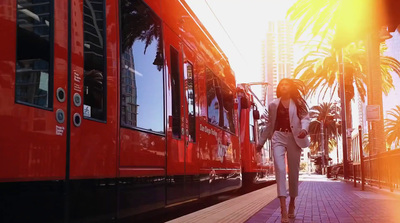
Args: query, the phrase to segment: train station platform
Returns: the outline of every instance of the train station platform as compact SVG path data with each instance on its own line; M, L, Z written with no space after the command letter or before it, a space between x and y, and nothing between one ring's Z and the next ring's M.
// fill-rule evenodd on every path
M348 223L353 222L378 222L391 222L396 223L400 222L400 198L398 195L367 189L363 191L358 187L354 187L352 183L348 183L336 180L329 180L325 176L317 175L300 175L299 195L296 200L296 218L289 221L292 222L319 222L323 223L328 222ZM281 222L279 201L276 197L276 184L252 192L226 201L193 213L181 217L168 222L174 223L185 222L233 222L260 223ZM289 203L289 197L286 202Z

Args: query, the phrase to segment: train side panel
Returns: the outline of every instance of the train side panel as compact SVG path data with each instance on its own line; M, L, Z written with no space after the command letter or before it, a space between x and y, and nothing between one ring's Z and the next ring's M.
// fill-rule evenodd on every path
M0 38L0 47L3 51L0 55L0 120L2 128L0 138L0 221L4 222L13 221L29 221L28 215L33 219L41 218L45 221L53 221L62 217L63 209L63 185L62 181L65 177L66 159L66 122L61 123L57 121L57 110L64 111L60 118L65 119L67 103L58 101L55 97L56 88L60 87L67 90L67 35L64 30L68 30L67 11L62 11L56 14L54 8L67 8L67 1L48 2L44 1L42 7L24 2L7 0L0 3L0 30L2 34ZM29 12L42 14L43 20L36 23L30 16ZM42 25L42 29L33 29L37 25ZM26 210L25 215L21 215L21 210Z
M71 0L12 1L6 0L0 3L0 31L9 34L0 36L0 47L8 52L0 54L0 118L3 128L0 140L0 218L2 222L57 221L113 221L160 208L239 188L242 181L241 175L242 161L239 139L239 120L237 106L235 77L224 54L184 1L176 0ZM27 215L20 215L22 209Z
M242 160L242 165L243 182L245 187L250 185L262 183L271 183L275 181L274 171L270 141L268 139L261 151L257 151L256 148L258 141L259 132L264 125L266 120L262 117L265 108L256 99L253 95L249 85L243 84L238 84L238 97L240 112L240 131L241 129L240 137Z

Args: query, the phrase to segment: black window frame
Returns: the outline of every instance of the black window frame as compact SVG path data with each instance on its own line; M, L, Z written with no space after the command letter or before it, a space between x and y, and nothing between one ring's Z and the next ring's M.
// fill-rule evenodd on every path
M255 110L254 107L256 105L251 105L249 111L249 140L251 143L255 143L256 141L256 133L255 124L256 122L254 118L254 114L253 111ZM252 139L251 136L253 137ZM252 133L252 135L250 134Z
M121 128L129 129L147 133L160 136L166 136L166 123L165 94L166 96L165 90L166 86L165 85L165 75L166 69L164 64L162 67L162 85L163 89L162 93L163 123L163 127L162 132L160 132L140 127L136 126L136 127L132 126L124 125L121 118L120 119L119 124ZM124 56L123 44L122 25L122 10L121 5L124 0L118 0L118 7L119 11L118 15L119 27L119 34L120 32L119 39L120 43L119 44L119 55L120 61L119 65L121 65L121 62ZM162 24L162 20L148 4L142 0L137 0L147 8L153 15L156 18L160 21L161 30L160 37L160 41L162 45L162 50L161 55L164 61L165 57L165 46L163 36L164 38L164 32ZM122 70L120 70L119 75L121 80L117 83L120 87L119 96L119 100L122 96L121 74ZM123 112L121 108L122 105L121 100L119 105L120 109L120 118Z
M107 91L107 39L107 24L106 1L102 0L103 20L103 36L102 34L103 40L103 101L104 105L103 108L103 119L99 119L91 117L86 116L82 115L84 119L103 123L107 123ZM85 84L84 86L83 93L82 114L84 114L84 110L83 112L84 107L85 91ZM83 25L83 32L85 31L84 27L84 18L85 14L83 12L83 19L82 17ZM85 61L85 55L84 53L83 60L83 67L84 69ZM83 45L83 51L85 54L85 46ZM84 40L85 35L83 35L83 44L84 44L85 38ZM86 3L83 3L83 8L85 4Z
M14 102L17 104L26 105L24 106L32 107L49 111L54 111L53 105L54 105L53 99L54 101L54 16L55 10L54 5L55 5L53 0L49 0L49 18L50 22L49 29L49 51L48 81L48 103L47 107L42 106L24 101L18 100L17 97L17 66L15 66L15 81L14 98ZM19 25L18 20L18 12L19 14L18 5L19 5L18 0L15 2L16 8L16 25L15 23L16 29L15 33L16 39L16 52L15 58L16 65L18 62L18 29Z
M210 68L206 67L206 94L207 95L209 90L209 87L207 83L209 81L208 78L208 74L211 74L213 81L213 87L217 98L219 103L219 118L218 125L210 122L209 116L208 105L209 101L208 97L206 96L207 106L207 122L210 124L234 135L236 135L236 134L237 122L236 124L234 118L235 114L234 111L234 107L231 109L233 109L232 114L232 120L234 129L228 128L225 127L224 112L223 110L225 106L224 105L224 100L223 89L221 88L225 87L234 92L229 86L222 81L221 80ZM234 103L234 95L236 94L232 94L232 103ZM218 84L218 86L215 85Z
M228 103L232 106L231 107L231 111L227 110L228 114L227 115L228 124L227 122L228 127L225 127L226 124L224 123L223 127L221 128L225 129L228 128L228 130L227 131L232 133L235 134L236 134L236 129L237 127L235 121L235 111L234 107L235 101L235 93L224 81L223 83L220 79L221 95L222 95L223 109L225 109L226 108ZM228 102L225 100L226 98L225 90L227 90L231 92L230 96L229 96L231 100ZM228 117L229 112L231 112L231 119L229 119L229 115ZM223 110L223 114L225 115L225 113ZM224 122L225 122L225 118L224 117Z
M196 104L195 87L194 68L193 64L189 61L185 61L184 64L184 80L188 85L186 90L186 85L185 88L185 95L187 99L187 109L188 129L188 136L192 136L193 137L189 137L189 142L196 142ZM192 74L190 80L191 80L192 92L193 108L193 113L194 113L192 118L190 117L189 110L190 105L188 100L190 96L188 91L189 89L189 83L186 81L189 80L188 72L188 67L191 67L191 70Z
M172 117L172 135L174 138L181 139L182 135L181 128L182 128L181 115L181 103L182 105L181 98L181 82L180 84L181 75L179 71L180 66L179 59L179 52L174 46L170 45L170 63L171 75L170 74L171 81L171 97L172 105L171 103Z

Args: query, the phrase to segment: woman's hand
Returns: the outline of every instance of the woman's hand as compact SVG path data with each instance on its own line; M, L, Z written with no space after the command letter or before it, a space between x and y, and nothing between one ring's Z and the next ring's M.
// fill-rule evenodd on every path
M305 138L307 136L308 132L304 129L302 129L299 133L297 137L301 139Z

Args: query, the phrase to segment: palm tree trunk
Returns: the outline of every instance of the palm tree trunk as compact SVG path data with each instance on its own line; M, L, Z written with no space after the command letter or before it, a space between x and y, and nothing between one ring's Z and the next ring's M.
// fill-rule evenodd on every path
M368 60L368 84L367 88L368 102L369 105L379 105L380 115L380 120L378 121L371 122L371 128L369 134L369 139L371 143L371 153L374 154L386 151L386 145L384 131L383 111L382 94L382 77L380 67L380 41L377 35L373 35L371 34L368 38L368 46L367 50Z
M324 138L325 136L324 142L324 146L325 152L324 150L325 157L328 157L329 153L329 145L328 140L328 136L327 132L328 134L327 128L324 128ZM327 159L326 165L328 165L328 161L329 162Z

